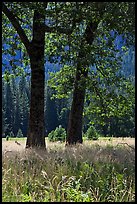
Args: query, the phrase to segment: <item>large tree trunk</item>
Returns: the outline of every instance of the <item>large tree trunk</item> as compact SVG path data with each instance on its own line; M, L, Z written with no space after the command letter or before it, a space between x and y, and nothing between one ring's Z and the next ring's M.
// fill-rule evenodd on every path
M88 59L86 59L86 53L88 54L86 49L84 46L85 41L81 43L81 49L79 53L77 66L76 75L74 86L74 90L73 95L71 110L69 116L68 126L67 131L66 145L69 144L69 145L83 142L82 137L82 128L83 124L82 123L83 115L84 103L86 87L86 79L88 75L88 72L87 67L89 66ZM97 27L97 23L93 25L91 21L90 23L85 30L84 39L84 40L86 40L87 44L91 45L94 39L94 31L95 31Z
M38 13L37 11L34 12L33 27L33 39L31 43L32 47L30 55L31 71L31 96L30 109L29 124L28 133L27 137L26 148L31 147L41 147L45 148L44 126L44 83L45 79L44 60L44 56L45 36L44 21L45 19L43 15Z
M86 87L85 85L86 81L85 80L88 74L88 71L84 69L81 68L80 64L78 64L76 72L75 84L74 85L73 99L70 113L69 117L67 133L67 139L66 144L72 144L81 143L83 142L82 137L82 126L83 110L84 106L85 92Z

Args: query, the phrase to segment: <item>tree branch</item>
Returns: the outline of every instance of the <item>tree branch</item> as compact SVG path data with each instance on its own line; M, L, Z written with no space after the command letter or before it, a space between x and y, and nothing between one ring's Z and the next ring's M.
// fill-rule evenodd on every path
M45 25L45 32L56 32L60 34L64 34L68 35L72 34L74 27L75 29L76 23L80 23L81 20L80 19L76 19L74 15L71 28L67 28L67 25L65 28L57 26L57 22L56 21L56 26L51 27L47 25Z
M62 34L71 34L73 31L74 26L73 24L72 28L68 29L55 26L56 27L50 27L46 25L45 26L45 32L56 32Z
M21 40L25 46L27 50L28 54L29 53L31 44L26 35L24 31L21 27L17 19L17 18L13 13L13 12L8 9L4 3L2 3L2 10L7 17L10 21L14 27L18 34Z

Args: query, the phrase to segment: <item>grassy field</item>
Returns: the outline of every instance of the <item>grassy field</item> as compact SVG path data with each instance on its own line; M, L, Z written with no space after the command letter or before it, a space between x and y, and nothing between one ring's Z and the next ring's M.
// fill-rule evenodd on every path
M5 202L135 202L135 147L134 149L135 142L134 138L112 138L114 139L106 138L100 138L96 141L87 141L86 139L82 145L77 145L74 147L65 147L64 143L57 142L53 143L46 140L47 149L45 151L39 149L25 150L25 139L15 138L8 141L4 139L2 141L2 201ZM19 141L20 145L16 144L15 141Z

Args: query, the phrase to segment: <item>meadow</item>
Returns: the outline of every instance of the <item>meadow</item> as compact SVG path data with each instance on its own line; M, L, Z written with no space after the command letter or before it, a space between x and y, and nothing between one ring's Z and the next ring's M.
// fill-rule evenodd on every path
M64 143L58 142L49 142L46 137L47 150L35 149L25 149L25 139L19 138L14 138L7 141L3 138L2 145L2 201L5 202L135 202L135 142L134 138L100 138L96 141L89 140L84 140L83 144L74 146L66 147ZM20 145L16 144L14 140L18 141Z

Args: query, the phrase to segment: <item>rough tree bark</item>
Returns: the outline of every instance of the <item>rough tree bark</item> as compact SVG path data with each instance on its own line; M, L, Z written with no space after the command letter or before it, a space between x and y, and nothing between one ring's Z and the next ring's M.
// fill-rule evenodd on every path
M80 61L82 56L82 53L80 53L79 56L79 60L77 66L75 81L74 87L73 98L71 109L69 116L68 126L67 133L67 141L65 141L69 144L72 144L81 143L83 142L82 137L82 118L84 105L85 93L86 88L85 86L86 80L88 73L87 69L82 68L81 65Z
M86 88L86 79L88 75L88 71L87 68L89 65L86 61L86 55L85 57L86 50L84 53L84 48L82 45L82 48L80 52L79 53L77 67L75 80L74 87L73 95L72 104L70 112L69 117L67 132L66 145L69 145L83 142L82 137L82 123L83 115L84 103ZM87 43L91 45L94 39L94 33L97 27L97 24L94 24L93 26L92 22L90 22L85 31L84 37ZM81 45L83 44L82 42Z
M45 79L44 60L44 56L45 36L45 19L44 15L41 14L36 11L34 11L33 26L33 39L31 43L30 61L31 65L31 99L30 108L29 125L27 138L26 147L34 147L38 146L41 147L45 147L44 126L44 83Z

